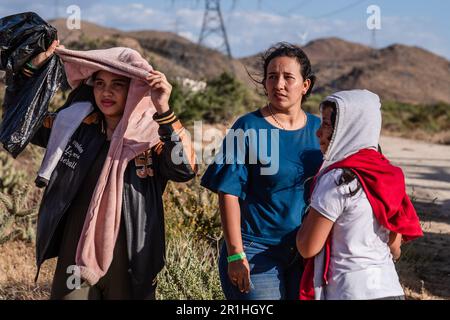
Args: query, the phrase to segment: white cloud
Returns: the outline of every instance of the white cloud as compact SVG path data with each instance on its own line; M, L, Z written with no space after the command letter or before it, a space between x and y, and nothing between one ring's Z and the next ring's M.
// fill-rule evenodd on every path
M139 3L132 3L128 5L131 7L131 8L141 10L145 8L145 6L143 4Z
M365 15L359 19L347 20L327 18L321 19L314 19L298 14L283 16L266 12L237 10L229 14L225 13L224 18L233 54L238 57L257 53L265 49L275 42L286 41L302 44L317 38L335 36L368 45L372 42L371 33L366 26ZM203 8L193 9L176 9L176 11L159 11L143 4L138 2L130 4L101 4L91 1L83 0L78 2L81 8L81 18L105 26L126 30L137 30L150 29L176 32L196 43L202 26L203 16ZM394 43L400 43L419 46L450 58L450 44L448 39L444 38L432 29L433 22L425 19L413 19L406 17L386 17L382 16L382 29L376 33L377 46L382 47ZM17 3L26 3L27 11L35 11L44 18L54 17L54 10L48 10L48 5L32 3L24 0L19 0L12 4L0 8L0 15L13 14L13 8L18 7ZM57 11L61 14L65 13L65 6L61 6Z

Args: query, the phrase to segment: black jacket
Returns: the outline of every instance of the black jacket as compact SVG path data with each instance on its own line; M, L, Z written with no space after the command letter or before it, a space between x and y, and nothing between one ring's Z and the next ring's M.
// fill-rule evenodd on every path
M130 261L130 275L132 280L133 298L143 299L154 290L154 282L157 275L164 265L165 247L164 217L162 195L169 180L184 182L194 178L196 170L195 161L190 142L185 136L184 131L179 120L172 116L173 121L160 125L159 131L161 142L151 149L137 157L128 164L124 176L122 215L126 228L128 254ZM65 219L65 215L77 192L82 192L82 185L90 165L95 159L106 138L101 112L95 111L85 119L70 139L66 149L76 145L79 153L70 157L64 153L53 173L47 186L39 209L36 245L36 255L38 270L45 260L57 256ZM52 124L56 114L49 114L41 127L33 138L31 142L45 148L50 135ZM177 165L171 161L171 152L176 145L187 161ZM87 96L71 94L66 105L76 101L82 101ZM154 118L166 119L170 112Z

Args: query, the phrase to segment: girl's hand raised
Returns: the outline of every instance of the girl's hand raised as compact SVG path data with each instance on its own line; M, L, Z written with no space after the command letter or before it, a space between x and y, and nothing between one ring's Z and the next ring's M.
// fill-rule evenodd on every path
M172 89L172 85L168 81L165 75L161 72L154 70L152 70L146 80L147 80L151 89L151 98L154 105L158 113L161 114L169 110L169 100Z

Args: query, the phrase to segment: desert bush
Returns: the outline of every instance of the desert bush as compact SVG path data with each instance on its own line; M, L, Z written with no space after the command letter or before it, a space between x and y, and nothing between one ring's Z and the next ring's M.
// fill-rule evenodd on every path
M92 38L82 33L79 40L70 42L66 46L72 50L83 50L81 51L90 50L102 49L106 48L117 47L119 43L118 42L119 35L113 35L109 37L97 38Z
M319 107L321 102L322 102L325 97L325 95L321 94L312 94L305 103L302 104L302 108L303 110L312 114L319 115L320 113Z
M416 105L387 101L382 104L383 122L383 127L388 130L393 131L408 133L419 130L423 131L429 134L433 134L444 131L450 130L450 105L442 103L428 106L422 105Z
M446 131L440 133L434 136L433 140L434 140L433 142L446 145L450 145L450 130L446 130Z
M169 182L164 195L164 204L167 230L166 263L165 267L158 276L157 299L224 299L221 288L218 271L218 261L219 243L222 236L222 232L218 207L218 200L216 195L200 186L197 178L190 182L182 185Z
M13 159L6 151L0 150L0 192L5 194L9 194L13 192L16 188L22 186L26 182L27 174L22 170L14 168Z
M166 214L166 221L168 237L176 238L186 233L190 233L193 238L200 240L206 240L214 243L222 237L222 230L221 226L217 195L200 186L198 178L186 184L182 185L176 185L170 182L167 187L164 197L164 206Z
M233 76L227 73L224 73L219 76L207 82L207 86L205 90L200 92L191 92L182 88L180 84L174 83L170 104L178 116L184 123L189 124L196 120L202 120L208 123L221 123L248 111L252 111L261 105L261 99L248 89Z
M197 240L195 236L185 231L185 234L175 237L168 238L167 245L166 266L158 276L157 299L184 299L211 300L224 299L221 288L218 271L218 250L207 241Z
M0 209L0 244L4 243L11 240L21 240L31 242L35 241L35 227L37 216L37 206L33 205L29 205L31 186L28 184L22 187L14 189L11 195L0 192L0 202L2 205Z
M381 109L382 113L382 121L383 133L412 139L421 140L442 144L450 144L450 105L442 103L431 105L416 105L383 100ZM309 97L307 102L301 106L306 111L317 115L321 114L319 108L320 104L326 96L325 94L314 94Z

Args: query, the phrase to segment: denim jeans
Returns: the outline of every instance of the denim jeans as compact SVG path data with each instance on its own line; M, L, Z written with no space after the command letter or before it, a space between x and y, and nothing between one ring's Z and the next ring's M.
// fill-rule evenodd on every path
M219 270L222 289L227 300L293 300L298 299L300 281L303 268L301 258L295 246L281 245L272 246L243 240L244 249L250 268L250 279L251 285L249 293L245 293L240 292L238 287L233 285L228 276L227 250L225 241L222 247L219 259Z

